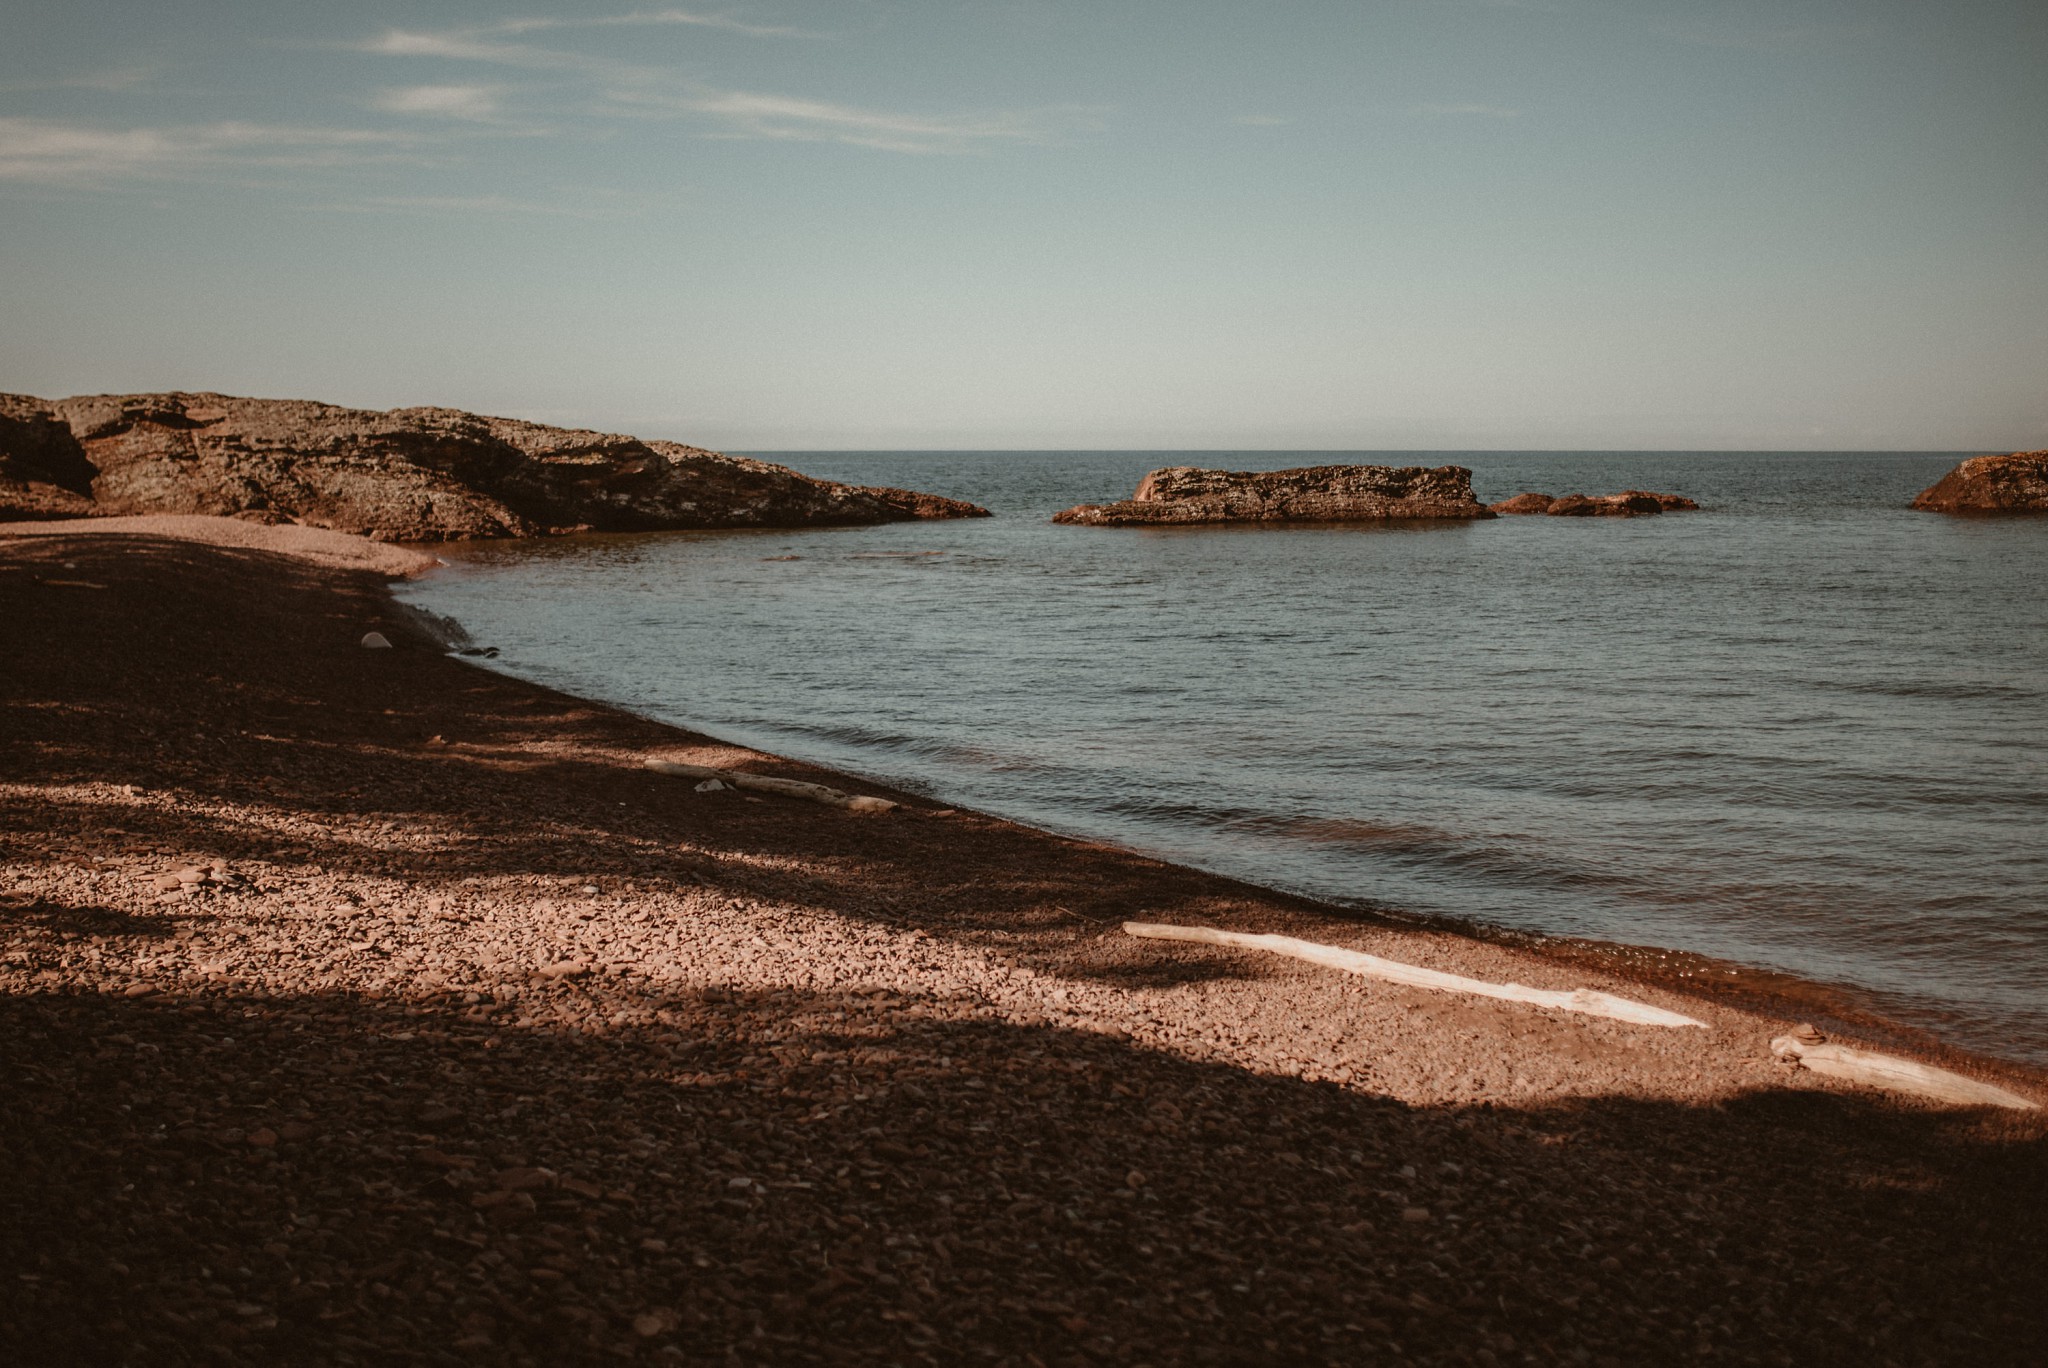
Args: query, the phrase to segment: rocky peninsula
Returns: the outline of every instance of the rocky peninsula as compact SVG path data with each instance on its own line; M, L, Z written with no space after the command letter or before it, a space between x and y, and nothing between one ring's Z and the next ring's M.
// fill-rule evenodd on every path
M427 407L374 412L308 401L237 398L210 392L87 396L53 401L0 393L0 521L158 514L215 515L326 528L387 541L437 541L581 531L653 531L710 528L825 526L987 516L987 510L959 500L894 488L851 486L809 478L779 465L678 444Z
M1056 514L1053 522L1097 526L1195 525L1225 523L1297 523L1373 521L1404 519L1485 519L1493 516L1473 495L1470 470L1462 467L1396 467L1365 465L1334 465L1261 472L1226 471L1183 466L1155 469L1144 477L1130 500L1102 505L1079 505Z
M1956 514L2048 514L2048 449L1967 458L1912 501L1915 509Z

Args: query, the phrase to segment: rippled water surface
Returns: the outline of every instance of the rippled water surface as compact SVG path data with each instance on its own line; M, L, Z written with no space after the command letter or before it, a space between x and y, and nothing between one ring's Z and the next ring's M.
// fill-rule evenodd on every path
M1887 1010L1977 1048L2048 1063L2048 519L1957 520L1905 508L1956 455L1208 453L810 453L777 458L820 477L927 489L988 504L994 520L860 529L616 537L470 547L408 593L500 648L507 671L769 750L824 763L1039 825L1111 840L1257 881L1344 901L1699 952L1869 988ZM1702 513L1630 520L1518 518L1455 526L1116 530L1052 526L1047 516L1072 503L1126 497L1146 468L1181 463L1260 469L1340 460L1470 465L1480 497L1648 487L1697 497Z

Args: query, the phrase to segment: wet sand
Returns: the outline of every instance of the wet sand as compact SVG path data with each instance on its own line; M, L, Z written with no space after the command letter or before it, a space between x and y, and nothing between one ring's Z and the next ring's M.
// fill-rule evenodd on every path
M650 755L877 790L483 671L444 655L384 593L381 566L126 531L48 529L29 539L0 528L0 608L12 639L0 688L0 1044L11 1094L0 1114L0 1341L24 1361L556 1363L610 1361L1133 1363L2041 1362L2048 1350L2037 1290L2048 1281L2048 1127L2040 1113L1964 1112L1843 1087L1773 1062L1767 1042L1792 1024L1759 988L1705 995L1609 960L1373 920L913 798L886 816L693 786L643 768ZM1370 982L1252 953L1126 938L1124 918L1283 932L1481 978L1614 992L1701 1017L1708 1029L1658 1029ZM2038 1099L2044 1080L2005 1065L1947 1059Z

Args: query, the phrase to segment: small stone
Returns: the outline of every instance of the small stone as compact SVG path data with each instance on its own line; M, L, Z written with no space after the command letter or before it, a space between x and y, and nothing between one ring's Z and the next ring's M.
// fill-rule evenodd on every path
M523 1166L504 1169L497 1173L494 1180L495 1184L501 1191L524 1192L551 1186L555 1183L555 1174L550 1170L538 1167Z
M710 793L726 791L728 786L718 779L713 778L703 780L694 786L694 791L701 793Z
M280 1138L277 1132L267 1127L261 1127L249 1133L245 1138L246 1143L252 1146L260 1148L270 1148L275 1146Z
M1431 1212L1426 1208L1420 1207L1406 1207L1401 1214L1401 1219L1405 1222L1419 1224L1428 1222L1432 1220Z
M462 1118L462 1113L459 1109L443 1103L433 1103L424 1107L418 1116L421 1124L431 1127L445 1126Z
M642 1239L639 1243L639 1248L643 1251L656 1254L664 1254L668 1252L669 1247L666 1241L658 1238L648 1237Z
M364 649L392 649L392 644L389 639L379 632L372 631L363 636L360 643Z
M634 1316L632 1323L635 1333L643 1338L651 1338L664 1332L670 1325L668 1317L658 1313L649 1312Z

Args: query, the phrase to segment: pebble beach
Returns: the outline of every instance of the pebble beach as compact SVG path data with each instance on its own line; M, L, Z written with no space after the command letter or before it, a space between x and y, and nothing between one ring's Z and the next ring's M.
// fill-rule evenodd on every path
M1629 972L1613 962L1361 915L859 783L492 673L457 657L385 587L432 558L331 533L182 518L0 529L0 609L14 639L0 677L0 1153L0 1341L20 1363L1360 1363L2029 1363L2048 1359L2038 1288L2048 1283L2048 1125L2041 1112L1957 1109L1832 1082L1774 1059L1769 1043L1800 1020L1782 1003ZM1130 938L1126 919L1280 933L1494 982L1610 992L1698 1018L1705 1028L1661 1028L1370 981L1246 950ZM693 784L646 768L650 758L824 783L900 803L882 814ZM2042 1101L2045 1080L2017 1066L1945 1053L1938 1062Z

